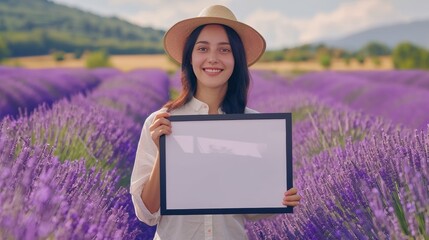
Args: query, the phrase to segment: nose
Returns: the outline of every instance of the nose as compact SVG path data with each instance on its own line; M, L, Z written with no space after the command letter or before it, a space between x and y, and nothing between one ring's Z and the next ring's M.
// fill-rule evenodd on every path
M213 64L218 63L218 59L217 55L215 51L211 51L209 54L208 58L208 62L211 64Z

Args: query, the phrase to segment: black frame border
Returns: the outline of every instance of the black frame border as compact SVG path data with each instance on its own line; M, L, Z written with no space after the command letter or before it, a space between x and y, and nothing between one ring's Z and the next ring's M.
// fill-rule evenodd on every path
M167 209L166 198L167 200L166 191L166 151L165 153L166 147L165 135L160 136L160 201L160 209L161 215L193 215L216 214L250 214L293 213L293 206L278 207L272 208L273 207L261 208L221 208L199 209ZM173 115L168 118L171 122L178 121L202 121L225 120L247 120L270 119L284 119L286 127L286 183L287 189L293 188L292 138L292 113L253 113L251 114L225 114L203 115ZM279 196L279 202L281 197Z

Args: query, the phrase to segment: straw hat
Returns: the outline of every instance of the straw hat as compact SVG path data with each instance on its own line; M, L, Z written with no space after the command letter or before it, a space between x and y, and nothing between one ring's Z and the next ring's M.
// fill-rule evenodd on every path
M224 6L218 5L213 5L202 10L198 16L180 21L171 27L166 33L164 37L164 46L165 50L170 57L179 63L182 63L182 54L186 40L193 30L202 25L209 24L222 24L230 27L236 31L240 37L246 51L247 65L249 66L253 64L261 57L265 50L266 46L264 38L254 29L248 25L238 21L232 11Z

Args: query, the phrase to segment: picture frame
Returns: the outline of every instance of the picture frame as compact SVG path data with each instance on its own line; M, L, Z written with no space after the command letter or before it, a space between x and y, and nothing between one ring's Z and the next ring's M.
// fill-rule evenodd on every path
M254 113L248 114L185 115L173 115L169 117L172 125L172 133L160 137L160 165L161 215L233 214L254 214L287 213L293 212L293 207L281 205L285 190L293 187L292 164L292 113Z

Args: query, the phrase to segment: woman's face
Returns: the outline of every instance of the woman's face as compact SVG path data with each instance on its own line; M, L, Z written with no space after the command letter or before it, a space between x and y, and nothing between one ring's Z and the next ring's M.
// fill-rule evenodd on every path
M198 37L193 49L191 62L193 70L197 78L197 92L206 89L214 89L221 90L226 92L228 80L232 74L234 67L234 58L229 40L225 30L221 25L207 25L202 30Z

